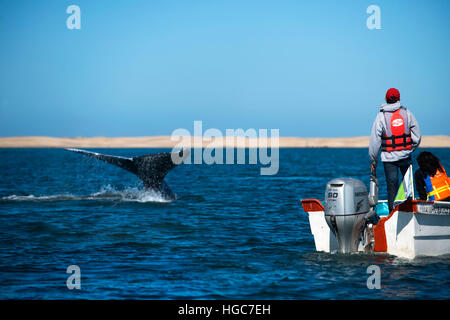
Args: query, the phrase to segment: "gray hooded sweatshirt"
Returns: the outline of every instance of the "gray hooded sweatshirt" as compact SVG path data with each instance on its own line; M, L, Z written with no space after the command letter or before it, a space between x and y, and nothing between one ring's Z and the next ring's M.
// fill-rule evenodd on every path
M381 137L385 135L386 122L385 121L384 112L394 112L401 107L401 102L399 101L392 104L383 104L380 106L380 110L373 124L370 137L369 152L370 161L376 166L381 147ZM381 162L392 162L408 158L415 149L419 146L421 139L420 129L417 121L411 112L407 110L407 122L410 128L412 144L412 150L402 150L389 152L381 151Z

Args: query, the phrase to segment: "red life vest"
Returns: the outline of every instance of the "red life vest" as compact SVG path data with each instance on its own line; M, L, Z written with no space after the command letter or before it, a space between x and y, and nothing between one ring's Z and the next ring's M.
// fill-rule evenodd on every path
M384 112L384 114L386 125L385 132L385 136L381 137L382 141L381 147L382 151L389 152L403 150L412 150L412 143L410 130L409 125L407 119L407 112L405 108L402 107L394 112Z

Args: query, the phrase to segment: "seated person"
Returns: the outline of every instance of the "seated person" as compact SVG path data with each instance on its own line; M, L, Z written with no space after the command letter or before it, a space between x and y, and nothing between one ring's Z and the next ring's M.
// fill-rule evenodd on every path
M415 180L416 188L419 194L419 198L422 200L433 201L450 201L450 178L447 177L445 170L437 157L430 152L424 151L419 154L420 155L416 158L420 168L415 172Z

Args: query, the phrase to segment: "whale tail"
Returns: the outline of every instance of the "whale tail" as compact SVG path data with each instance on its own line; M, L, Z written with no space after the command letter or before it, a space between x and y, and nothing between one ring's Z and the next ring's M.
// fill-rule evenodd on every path
M168 172L178 165L189 154L186 149L175 153L159 153L139 156L131 158L109 155L73 148L64 148L66 150L83 154L103 161L114 165L133 173L142 180L146 189L154 190L162 192L174 200L175 196L168 186L165 182L164 179Z

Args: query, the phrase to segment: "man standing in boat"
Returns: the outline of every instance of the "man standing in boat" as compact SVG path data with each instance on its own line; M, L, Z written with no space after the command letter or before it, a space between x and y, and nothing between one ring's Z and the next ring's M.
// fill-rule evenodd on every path
M381 105L380 112L377 116L373 124L370 137L369 151L369 155L371 163L371 170L375 175L378 160L378 156L381 149L381 161L383 162L387 186L389 212L392 211L395 197L399 187L399 178L398 173L400 169L403 178L412 162L411 157L412 152L419 146L421 139L421 135L418 123L413 114L401 104L399 91L394 88L390 88L387 92L385 97L386 103Z

